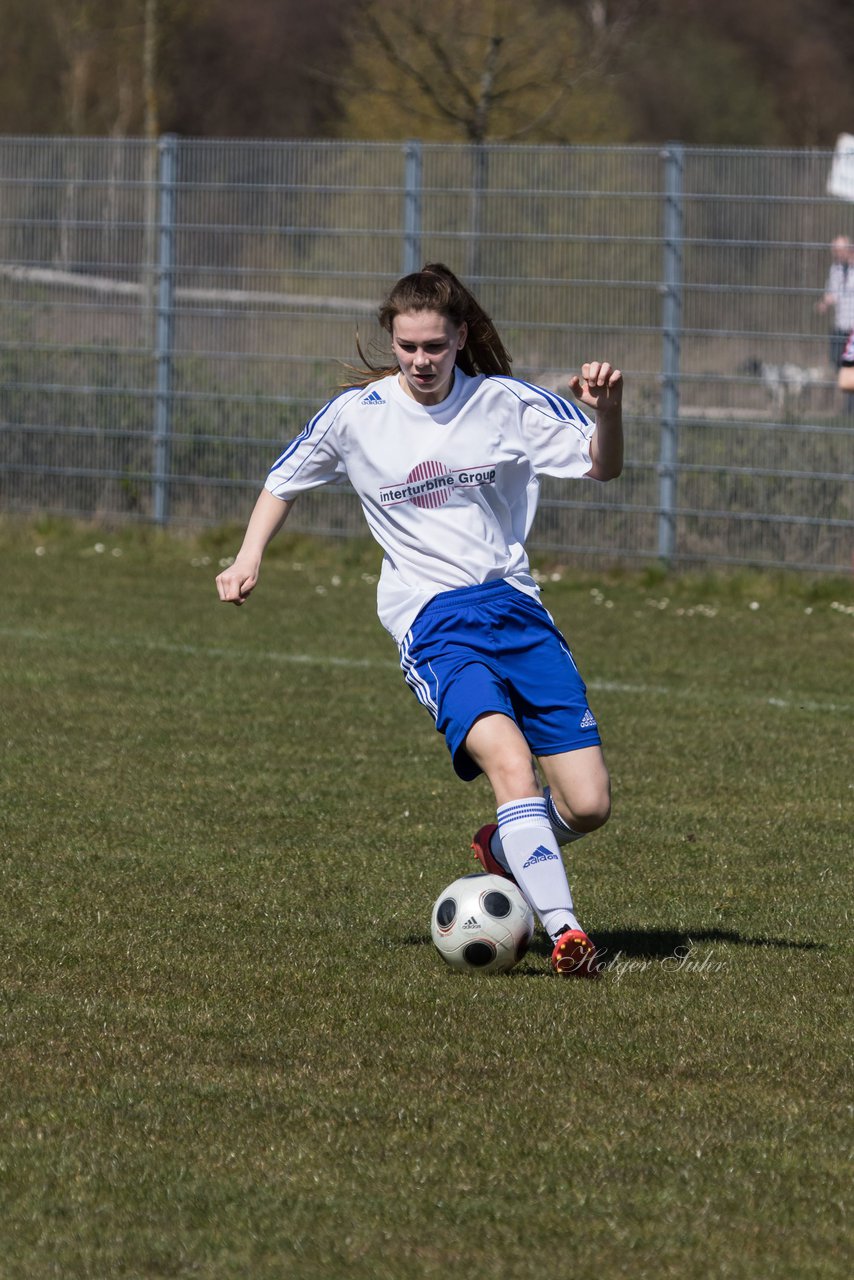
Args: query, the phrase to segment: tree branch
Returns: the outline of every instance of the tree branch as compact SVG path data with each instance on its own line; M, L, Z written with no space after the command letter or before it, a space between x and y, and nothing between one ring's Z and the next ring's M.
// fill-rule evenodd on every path
M380 45L392 64L415 82L440 115L456 124L467 124L466 117L455 111L438 96L430 80L412 63L401 55L383 27L374 17L373 12L367 11L366 17L371 33Z

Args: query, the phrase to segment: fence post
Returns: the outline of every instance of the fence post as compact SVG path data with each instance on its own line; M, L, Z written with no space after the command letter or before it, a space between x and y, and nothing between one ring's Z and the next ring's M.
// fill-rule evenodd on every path
M172 376L174 329L174 274L176 185L178 137L169 133L158 140L159 166L158 181L159 201L157 265L157 301L154 348L155 370L155 389L153 435L153 518L157 524L167 524L169 519L172 407Z
M404 236L402 274L410 274L419 270L421 265L422 201L422 145L420 141L412 140L406 142L404 149L405 165L404 181L405 185L404 202Z
M660 439L658 551L659 558L669 562L676 552L676 496L678 449L682 307L684 225L683 192L684 148L680 143L669 143L661 154L664 164L663 265L661 433Z

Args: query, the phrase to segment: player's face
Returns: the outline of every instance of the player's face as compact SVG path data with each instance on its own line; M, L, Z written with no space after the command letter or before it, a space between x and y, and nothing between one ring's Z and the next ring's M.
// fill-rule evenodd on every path
M467 333L466 324L458 327L446 316L433 310L398 314L392 324L392 348L400 366L400 380L405 392L424 405L436 405L447 397L453 384L453 374L457 353L465 344Z

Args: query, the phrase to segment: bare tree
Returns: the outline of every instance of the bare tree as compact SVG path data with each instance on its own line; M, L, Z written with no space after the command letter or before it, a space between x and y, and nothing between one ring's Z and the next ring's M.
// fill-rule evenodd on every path
M569 142L573 133L573 95L584 85L589 128L590 99L598 94L604 115L614 121L614 104L595 82L602 61L593 41L582 41L582 23L558 0L529 0L523 7L511 0L436 0L428 7L416 0L401 0L392 7L375 0L362 0L354 26L351 65L339 75L346 100L344 131L354 136L420 136L451 140L463 139L476 146L487 142L556 136Z

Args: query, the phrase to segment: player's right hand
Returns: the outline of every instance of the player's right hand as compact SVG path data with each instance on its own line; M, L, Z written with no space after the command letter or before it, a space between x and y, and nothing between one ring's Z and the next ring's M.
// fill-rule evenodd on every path
M237 560L216 577L216 584L220 602L231 603L239 606L245 602L257 584L259 571L257 566L249 566L243 565Z

